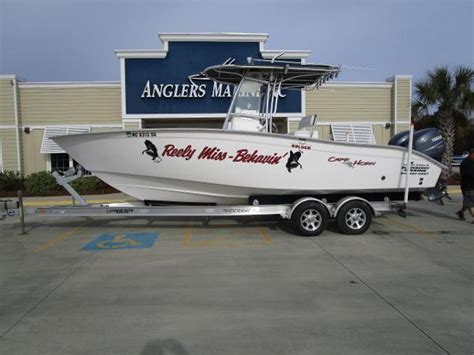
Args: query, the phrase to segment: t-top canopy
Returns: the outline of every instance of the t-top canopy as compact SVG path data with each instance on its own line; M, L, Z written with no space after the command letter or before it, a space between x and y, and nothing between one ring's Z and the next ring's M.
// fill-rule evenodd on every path
M256 65L252 64L244 65L225 64L212 66L205 69L202 74L211 80L227 84L236 85L244 78L253 79L265 83L274 83L279 84L281 81L281 89L303 89L309 87L318 87L327 80L335 78L340 71L340 67L333 65L309 64L304 64L280 61L275 61L275 63L270 63L263 65Z

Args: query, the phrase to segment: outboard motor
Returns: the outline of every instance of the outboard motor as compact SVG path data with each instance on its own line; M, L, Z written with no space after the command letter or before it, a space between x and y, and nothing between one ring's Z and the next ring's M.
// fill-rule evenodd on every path
M427 128L414 132L413 137L413 149L426 155L440 162L441 162L442 156L445 150L445 144L440 131L435 128ZM451 199L448 194L445 182L440 180L435 187L426 190L424 193L429 201L443 204L442 198L446 198ZM410 130L398 133L391 138L388 144L398 146L407 147L408 145Z
M391 145L403 147L407 147L408 146L409 136L409 132L411 131L407 130L409 131L403 131L396 134L389 140L388 144Z
M449 195L447 190L447 186L443 183L439 181L438 182L435 187L425 190L424 193L428 201L438 203L436 204L444 205L443 198L448 198L446 199L452 200L452 199Z
M440 162L445 151L446 147L441 133L438 129L434 128L427 128L415 132L413 139L413 144L414 149L431 157L436 160Z
M443 154L445 150L445 144L441 133L438 129L434 128L427 128L414 132L413 139L413 149L426 155L440 162ZM388 144L393 145L404 147L408 146L409 135L409 131L403 131L393 136L390 140Z

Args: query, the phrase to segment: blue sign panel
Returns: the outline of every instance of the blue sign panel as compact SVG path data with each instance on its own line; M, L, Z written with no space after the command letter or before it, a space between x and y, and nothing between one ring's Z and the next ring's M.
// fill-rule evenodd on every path
M81 248L83 250L109 250L128 249L149 248L153 246L159 235L160 234L154 233L107 233L101 235Z
M200 73L209 66L221 64L232 59L235 64L246 64L248 57L261 58L259 42L169 42L168 52L166 58L125 58L125 69L126 115L145 115L182 114L226 114L231 101L234 87L223 84L215 83L209 80L190 80L189 77ZM301 113L301 91L285 91L279 101L278 112L291 113Z

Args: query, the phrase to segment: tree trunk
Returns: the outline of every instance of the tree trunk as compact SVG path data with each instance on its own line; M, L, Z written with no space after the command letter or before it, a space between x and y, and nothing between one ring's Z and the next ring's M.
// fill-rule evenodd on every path
M442 164L446 165L448 169L443 169L441 176L441 178L446 180L451 173L451 165L454 152L455 138L456 128L455 121L453 115L449 112L439 112L437 115L437 125L440 130L441 131L446 148L444 153L442 157Z

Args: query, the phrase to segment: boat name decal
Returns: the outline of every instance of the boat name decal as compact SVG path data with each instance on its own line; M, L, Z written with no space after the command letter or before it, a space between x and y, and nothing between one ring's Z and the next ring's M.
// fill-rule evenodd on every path
M291 147L294 148L306 150L311 150L311 145L306 144L302 143L298 143L300 144L292 144Z
M275 165L280 163L281 159L288 155L288 152L282 155L277 153L269 154L262 154L256 149L252 151L245 149L239 149L233 154L222 150L215 146L206 146L196 155L197 150L192 145L188 145L184 148L178 148L172 144L168 144L164 146L161 155L163 157L167 157L182 158L186 160L189 160L196 156L198 160L206 160L223 161L228 159L235 163L247 163L262 164ZM154 152L145 150L144 152L153 157Z
M288 154L286 153L283 155L278 155L278 153L273 153L273 155L264 155L258 154L258 150L255 150L250 154L247 149L241 149L237 151L237 155L233 158L233 162L254 163L267 164L272 165L279 164L280 160Z
M410 175L428 175L428 172L430 168L429 164L418 163L414 163L413 160L410 165ZM406 175L407 171L407 167L406 163L402 165L401 174L402 175Z
M328 162L333 163L342 163L352 168L356 167L357 166L372 166L376 165L376 161L368 161L359 159L353 160L347 157L338 157L332 156L328 158Z
M193 149L191 145L189 145L185 148L178 149L172 144L168 144L163 147L162 156L178 157L182 157L186 160L188 160L192 158L196 150L197 149Z

